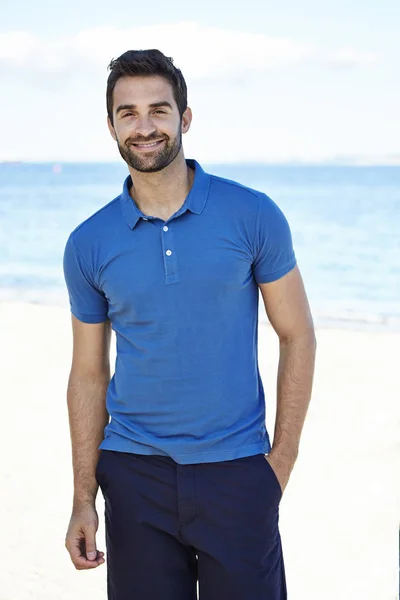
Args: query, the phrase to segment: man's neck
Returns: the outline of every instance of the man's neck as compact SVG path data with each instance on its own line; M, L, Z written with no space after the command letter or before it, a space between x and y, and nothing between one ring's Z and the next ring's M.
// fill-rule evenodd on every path
M130 195L137 205L143 214L160 218L167 221L183 204L192 186L194 178L194 171L187 166L185 159L183 155L179 155L170 165L161 171L153 173L145 173L139 172L131 168L129 170L132 178L133 184L130 190Z

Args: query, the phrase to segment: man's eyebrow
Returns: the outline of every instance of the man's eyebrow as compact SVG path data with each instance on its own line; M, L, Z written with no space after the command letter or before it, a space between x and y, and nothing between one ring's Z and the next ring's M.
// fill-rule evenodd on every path
M137 108L137 105L133 104L123 104L118 106L116 110L116 114L124 110L133 110ZM159 102L153 103L148 106L151 108L155 108L166 107L172 109L172 105L167 101L161 101Z
M121 104L123 105L119 105L116 110L116 114L124 110L132 110L136 108L136 105L132 104Z
M172 109L172 105L167 101L161 101L159 102L150 104L149 106L152 108L168 107L168 108Z

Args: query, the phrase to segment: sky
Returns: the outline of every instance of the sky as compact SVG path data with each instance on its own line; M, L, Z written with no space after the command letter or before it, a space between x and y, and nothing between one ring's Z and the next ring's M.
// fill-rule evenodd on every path
M184 138L185 155L207 163L246 162L352 162L358 164L400 164L400 2L396 0L302 0L240 0L204 0L196 3L179 0L142 2L119 0L115 4L98 0L70 0L60 3L37 0L20 0L0 7L0 161L117 161L121 159L106 126L105 93L108 65L111 59L130 49L157 48L172 58L185 76L193 119L191 130Z

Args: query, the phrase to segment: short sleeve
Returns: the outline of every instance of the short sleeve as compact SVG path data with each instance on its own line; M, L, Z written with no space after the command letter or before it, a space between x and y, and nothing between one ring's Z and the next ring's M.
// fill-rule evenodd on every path
M73 234L71 234L65 247L63 264L65 280L69 296L71 311L74 316L81 321L87 323L100 323L107 321L108 304L104 295L96 286L93 280L93 276L88 267L74 241Z
M254 240L254 260L252 266L254 278L258 284L263 283L268 283L277 280L293 269L296 265L296 259L293 247L291 231L287 220L280 208L266 195L260 194L259 201Z

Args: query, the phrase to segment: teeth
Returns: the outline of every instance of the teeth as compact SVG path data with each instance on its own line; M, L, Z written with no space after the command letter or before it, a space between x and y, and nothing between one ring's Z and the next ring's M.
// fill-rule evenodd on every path
M154 146L158 144L158 142L153 142L155 143L147 144L136 144L140 147L150 147Z

